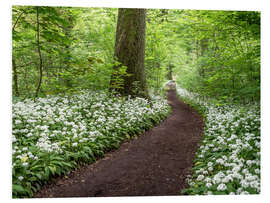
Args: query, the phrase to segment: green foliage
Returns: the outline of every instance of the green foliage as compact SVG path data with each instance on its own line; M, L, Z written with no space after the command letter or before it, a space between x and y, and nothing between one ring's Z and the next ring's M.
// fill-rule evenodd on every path
M40 38L41 52L43 60L43 82L41 86L41 97L50 94L54 94L72 92L76 92L80 89L103 89L109 87L110 76L112 72L114 39L116 23L116 16L115 18L116 9L99 9L56 7L39 7L40 15ZM39 66L36 42L36 18L35 7L31 6L13 6L13 56L17 69L17 81L19 93L23 97L32 97L35 91L38 82L39 74L37 67ZM15 81L13 81L13 86L15 85Z
M173 15L175 15L174 11L167 10L163 9L159 10L155 9L148 9L147 12L147 16L146 45L145 61L146 67L146 73L148 86L156 92L160 91L160 89L165 81L169 80L166 76L168 75L168 68L170 65L175 63L175 55L178 54L174 52L179 49L175 44L175 39L175 35L172 30L173 23L169 19Z
M39 7L40 39L41 52L43 60L43 75L47 76L42 85L41 93L46 94L43 88L51 86L51 78L55 79L55 77L59 80L59 72L66 69L68 66L70 58L70 53L68 48L74 39L70 34L69 31L75 21L76 16L72 13L70 8L54 7ZM37 68L39 64L39 57L37 52L36 35L36 16L35 7L31 6L13 6L13 58L16 64L17 69L18 87L20 94L27 97L32 95L36 88L39 77L39 73Z
M110 88L119 91L117 92L121 92L124 88L124 80L126 77L130 77L131 75L126 72L127 68L126 66L120 65L122 63L116 62L115 63L113 67L113 71L112 71L111 75L113 79L112 79L110 84Z
M229 102L234 102L247 103L251 101L256 101L260 99L260 12L254 12L217 11L184 11L181 21L178 21L182 29L176 32L181 36L185 37L183 40L187 47L184 46L185 51L179 54L186 60L177 71L177 80L183 87L200 93L206 96L210 96L222 100L226 97ZM187 34L190 37L186 38Z
M212 11L148 9L147 14L145 62L146 70L147 86L158 93L169 75L168 73L172 72L173 79L177 80L183 87L221 100L225 100L244 103L260 100L260 13L249 11ZM41 89L41 95L69 92L75 92L81 89L94 89L123 88L123 77L128 77L121 69L115 70L114 48L117 14L117 9L105 8L40 7L40 22L41 50L44 63L43 78ZM36 33L35 6L13 6L13 55L17 68L17 84L19 93L24 97L32 96L36 88L39 75L38 70L38 55L36 49ZM112 75L116 76L113 84L109 83ZM13 79L13 88L16 83Z

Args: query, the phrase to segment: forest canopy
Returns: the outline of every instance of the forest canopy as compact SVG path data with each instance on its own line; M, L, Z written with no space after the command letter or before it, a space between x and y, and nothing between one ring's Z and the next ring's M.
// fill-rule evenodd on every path
M244 102L260 100L260 12L250 11L223 11L146 9L145 57L145 70L147 87L153 91L158 92L166 80L175 79L182 87L216 99ZM114 8L80 8L58 7L12 6L12 42L13 98L24 98L49 95L53 94L77 92L83 89L101 89L106 90L110 89L110 80L115 66L118 62L114 59L114 51L117 21L118 9ZM126 69L124 66L118 70L118 74L127 75ZM118 80L119 87L123 81Z

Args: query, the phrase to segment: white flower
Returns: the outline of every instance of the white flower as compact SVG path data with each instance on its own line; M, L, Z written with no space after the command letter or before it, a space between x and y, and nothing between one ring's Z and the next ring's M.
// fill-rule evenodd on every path
M12 142L16 142L17 140L15 136L13 134L12 138Z
M247 160L246 163L248 166L251 166L252 162L251 160Z
M24 177L23 176L19 176L18 178L20 181L24 179Z
M221 164L222 166L224 164L224 160L220 158L221 159L217 159L216 162Z
M201 154L197 156L200 158L203 158L203 155Z
M202 174L207 175L208 173L208 171L206 170L202 172L204 173Z
M226 183L230 181L230 180L234 180L233 179L231 176L227 176L223 178L222 181L224 183Z
M212 183L208 182L206 183L206 187L210 188L212 185Z
M249 183L245 180L243 180L240 182L243 188L245 188L249 187Z
M260 183L257 181L253 181L249 183L249 186L253 188L257 188L255 189L260 190Z
M257 174L260 174L260 169L256 168L258 169L255 169L255 173Z
M240 180L244 179L243 178L243 176L237 172L236 172L232 174L232 177L236 178Z
M236 166L231 170L235 173L237 172L240 171L241 167L240 169L240 166Z
M204 175L199 175L197 178L198 181L200 181L204 179Z
M76 142L71 145L74 147L75 147L79 144Z
M226 190L227 188L228 187L224 184L222 183L218 185L217 190L222 191Z
M25 136L28 137L30 137L34 134L30 133L29 133Z
M15 120L15 124L17 125L23 123L19 120Z
M250 193L246 191L243 191L239 194L244 195L248 195Z
M23 165L22 166L26 167L26 166L30 165L26 162L25 162L21 164Z

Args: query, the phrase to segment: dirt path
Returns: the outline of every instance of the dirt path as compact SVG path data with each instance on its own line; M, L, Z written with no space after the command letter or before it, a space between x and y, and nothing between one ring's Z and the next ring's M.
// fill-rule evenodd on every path
M144 196L179 195L181 190L188 186L185 182L185 177L191 173L191 168L193 164L193 160L198 147L198 144L202 137L203 122L201 117L192 109L189 106L178 100L174 89L168 90L168 101L172 108L172 114L163 122L158 126L146 132L138 138L122 144L119 149L108 154L102 159L91 165L83 167L73 172L66 178L58 178L56 182L45 186L35 197L69 197L120 196Z

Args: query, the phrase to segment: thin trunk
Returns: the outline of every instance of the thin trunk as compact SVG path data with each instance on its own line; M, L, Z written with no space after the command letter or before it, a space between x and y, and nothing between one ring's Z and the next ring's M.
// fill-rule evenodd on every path
M12 58L12 62L13 74L13 78L14 86L15 96L19 96L18 85L18 78L17 69L16 65L15 60L16 59Z
M22 15L25 11L24 9L17 18L12 28L12 31L14 31L17 24Z
M167 78L168 80L172 80L173 79L172 76L172 71L173 65L169 63L168 67L167 68Z
M196 38L195 42L195 46L196 56L196 62L197 70L199 73L199 42Z
M217 34L215 31L213 35L214 51L214 56L215 58L219 57L217 56L217 52L219 49L216 39L217 38Z
M157 78L156 89L158 90L159 89L160 81L160 64L158 61L157 66Z
M207 50L208 44L208 39L204 38L202 39L201 39L199 44L200 48L200 53L199 57L204 57L205 55L205 51ZM204 63L200 63L202 64L199 64L199 73L201 77L204 77L204 65L205 67Z
M40 73L39 78L38 88L37 86L35 97L38 97L38 95L42 81L42 57L40 49L39 33L39 14L38 7L36 7L37 24L37 45L39 57L39 69Z

